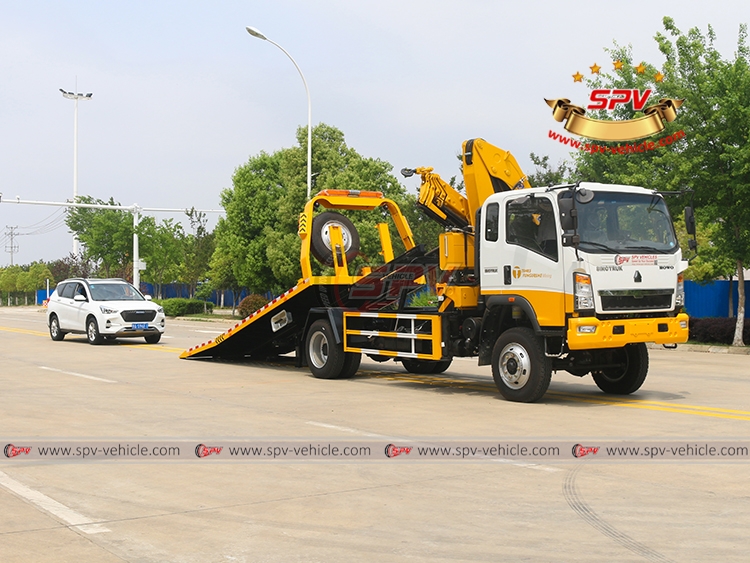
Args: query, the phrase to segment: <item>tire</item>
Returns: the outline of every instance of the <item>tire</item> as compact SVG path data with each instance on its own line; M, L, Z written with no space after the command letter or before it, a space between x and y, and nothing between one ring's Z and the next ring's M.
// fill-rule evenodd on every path
M616 367L592 372L593 379L599 388L606 393L622 395L630 394L638 390L642 385L647 375L649 367L649 358L646 343L627 344L619 353L617 358L624 361L625 367Z
M147 344L156 344L160 341L161 337L161 333L155 333L157 334L149 335L144 337Z
M341 227L347 262L352 262L359 252L360 242L359 234L351 221L345 216L335 212L323 212L315 217L312 222L311 235L311 251L314 257L323 264L329 266L334 266L331 245L328 230L328 225L335 224Z
M361 355L354 353L345 353L342 344L336 344L333 330L328 320L321 319L314 322L311 326L306 339L305 353L308 366L313 376L320 379L337 379L349 377L355 373L361 360Z
M90 317L87 321L86 326L86 336L89 343L93 345L98 345L102 343L103 337L100 333L98 327L98 323L94 317Z
M551 376L551 363L550 358L546 357L541 339L535 335L531 329L523 327L509 329L501 334L494 346L492 354L492 368L493 378L498 389L505 399L516 402L535 402L541 399L549 387Z
M52 314L50 318L49 330L50 336L53 341L61 341L65 338L65 333L60 328L59 321L56 315Z
M342 372L339 378L344 379L353 377L359 369L361 362L362 355L358 353L345 353L345 357L346 356Z
M430 360L408 359L403 359L402 362L404 368L409 372L415 374L437 374L442 373L450 367L452 360L442 360L436 361Z

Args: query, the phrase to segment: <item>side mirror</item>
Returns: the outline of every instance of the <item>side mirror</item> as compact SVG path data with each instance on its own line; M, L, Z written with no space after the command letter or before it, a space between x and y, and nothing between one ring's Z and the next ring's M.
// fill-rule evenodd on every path
M562 238L562 247L577 247L580 242L580 237L578 234L574 234L574 231L570 230L563 233Z
M74 299L75 302L86 302L87 300L87 298L85 296L80 294L76 294L73 299Z
M684 210L686 230L689 235L696 236L696 227L694 213L692 206L687 206Z
M146 301L150 301L152 300L152 296L146 294L145 296L144 294L144 298Z
M560 198L558 202L560 213L561 226L564 231L574 231L576 227L576 221L577 211L574 207L574 203L573 198Z

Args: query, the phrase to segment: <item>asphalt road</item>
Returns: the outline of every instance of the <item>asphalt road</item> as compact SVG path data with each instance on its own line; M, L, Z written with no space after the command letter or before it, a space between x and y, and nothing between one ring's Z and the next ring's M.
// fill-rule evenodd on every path
M747 561L750 553L750 462L724 459L677 461L635 460L599 463L593 455L583 459L526 462L512 459L416 462L404 456L392 461L245 461L225 463L210 459L175 461L40 461L0 458L0 562L74 562L383 561ZM406 374L397 364L365 362L353 380L319 381L285 363L221 363L178 359L179 351L218 335L228 324L171 320L161 344L148 346L141 339L90 347L80 335L55 343L48 337L44 315L33 308L0 308L0 438L3 444L37 440L134 442L138 440L293 440L314 442L388 439L406 443L426 441L541 441L595 444L602 441L647 440L699 443L722 440L750 441L750 363L747 356L651 350L651 371L641 391L626 399L602 394L590 379L557 374L546 397L537 405L504 402L495 389L488 368L460 359L442 376L423 377Z

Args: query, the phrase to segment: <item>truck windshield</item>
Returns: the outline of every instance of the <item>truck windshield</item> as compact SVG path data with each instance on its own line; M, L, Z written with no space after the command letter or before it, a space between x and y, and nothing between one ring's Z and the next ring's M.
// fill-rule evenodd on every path
M612 192L596 192L593 199L587 203L576 202L578 213L578 229L580 237L580 250L592 253L633 253L648 252L668 254L677 251L678 245L667 207L661 196L646 194L632 194Z

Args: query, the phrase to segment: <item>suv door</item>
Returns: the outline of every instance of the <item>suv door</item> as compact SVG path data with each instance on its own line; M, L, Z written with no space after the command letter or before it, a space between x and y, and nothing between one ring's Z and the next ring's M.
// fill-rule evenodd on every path
M77 283L73 293L73 303L71 312L72 316L71 320L76 330L86 331L85 323L90 308L90 297L87 293L85 285L79 282ZM83 301L75 301L76 295L81 295L87 300Z
M53 306L54 310L58 317L60 328L65 330L69 330L73 328L73 294L76 284L75 282L66 282L58 285L52 298Z

